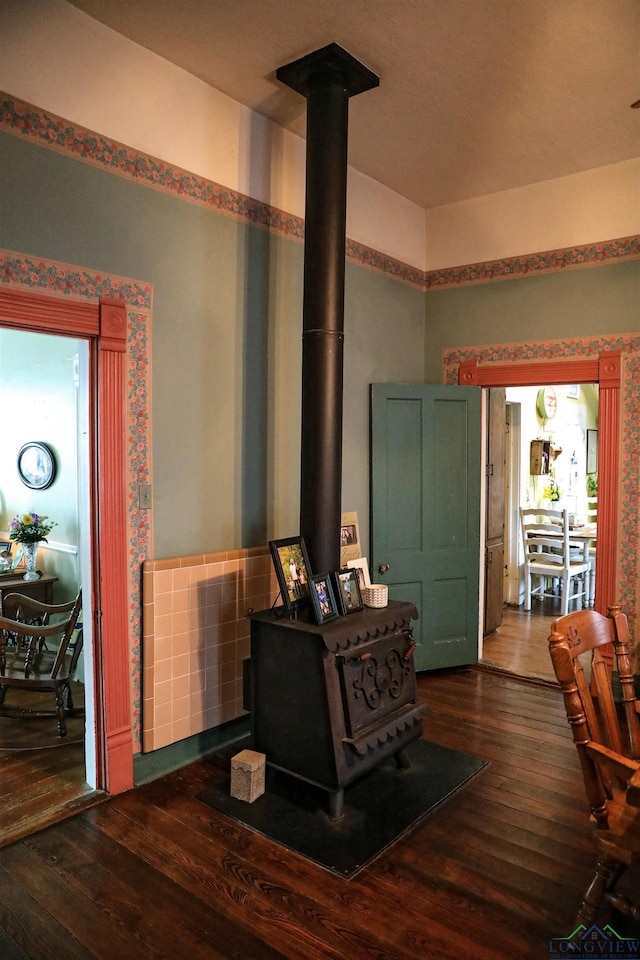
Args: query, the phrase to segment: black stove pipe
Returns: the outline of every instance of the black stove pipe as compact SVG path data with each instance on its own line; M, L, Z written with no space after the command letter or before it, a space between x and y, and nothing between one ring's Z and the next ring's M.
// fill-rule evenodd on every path
M301 476L300 531L307 548L313 572L329 572L339 569L341 510L343 388L344 298L345 268L348 101L350 97L379 85L379 78L335 43L276 70L277 78L307 98L307 144L303 319Z

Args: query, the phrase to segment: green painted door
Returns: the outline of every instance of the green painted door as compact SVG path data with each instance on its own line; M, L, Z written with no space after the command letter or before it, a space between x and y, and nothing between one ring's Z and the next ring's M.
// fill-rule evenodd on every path
M388 584L390 599L413 601L420 617L414 628L417 670L427 670L476 662L478 657L480 541L480 388L458 386L373 384L371 388L371 580Z

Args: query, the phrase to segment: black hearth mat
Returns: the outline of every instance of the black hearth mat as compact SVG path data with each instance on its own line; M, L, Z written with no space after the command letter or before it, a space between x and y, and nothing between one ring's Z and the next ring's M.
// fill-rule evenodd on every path
M398 769L392 757L345 789L344 818L334 823L327 815L327 792L267 767L265 794L252 803L230 797L230 780L225 781L198 795L198 799L272 840L341 876L349 878L401 837L484 767L486 762L476 757L418 739L406 748L412 764L410 769Z

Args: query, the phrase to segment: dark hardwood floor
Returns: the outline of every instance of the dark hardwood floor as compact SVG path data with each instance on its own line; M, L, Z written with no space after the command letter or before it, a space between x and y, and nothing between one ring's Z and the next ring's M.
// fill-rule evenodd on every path
M488 759L489 765L351 881L340 878L226 817L195 798L199 790L228 776L229 756L212 755L170 775L98 805L0 850L0 956L5 960L52 960L82 958L137 960L231 960L537 960L549 955L549 938L570 935L579 899L594 866L581 775L559 691L550 685L522 681L508 675L472 667L420 675L419 694L430 710L423 731L426 739Z

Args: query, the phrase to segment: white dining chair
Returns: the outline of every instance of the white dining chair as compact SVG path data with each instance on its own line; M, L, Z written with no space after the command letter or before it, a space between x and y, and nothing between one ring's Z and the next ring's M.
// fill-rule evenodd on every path
M571 541L568 510L550 510L534 508L519 508L523 542L525 587L524 611L530 611L532 596L557 598L556 594L546 589L547 578L551 578L561 583L561 615L567 614L570 600L579 600L582 607L587 605L590 587L590 560L582 554L579 559L575 559L576 543ZM532 585L533 577L537 577L537 587Z

